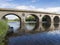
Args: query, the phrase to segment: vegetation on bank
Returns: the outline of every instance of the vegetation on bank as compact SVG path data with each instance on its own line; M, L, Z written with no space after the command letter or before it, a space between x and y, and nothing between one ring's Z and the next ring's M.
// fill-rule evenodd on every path
M5 40L5 38L8 28L7 22L5 21L0 20L0 45L4 45L4 44L3 40Z
M12 19L14 18L10 19L9 19L5 17L4 20L7 22L13 22L20 21L20 19L18 18ZM36 21L36 18L33 16L31 15L26 17L26 21Z
M35 17L34 16L30 16L26 18L26 21L36 21Z
M21 20L17 18L15 19L11 19L5 18L5 21L8 22L16 22Z

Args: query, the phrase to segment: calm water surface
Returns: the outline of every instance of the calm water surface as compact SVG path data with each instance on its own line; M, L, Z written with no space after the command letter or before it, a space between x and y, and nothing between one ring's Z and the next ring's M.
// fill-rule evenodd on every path
M20 22L9 22L8 24L11 28L12 26L14 30L12 31L14 32L18 31L17 30L20 26Z
M53 31L40 33L29 35L19 36L15 37L11 37L7 40L10 40L8 41L8 45L60 45L60 30L56 30L58 31Z
M14 30L12 31L17 32L17 30L20 26L20 22L9 22L8 24L11 28L12 26ZM35 27L35 23L29 24L30 23L26 23L25 26L26 29L31 30Z
M13 37L8 38L8 45L60 45L60 30L54 30L56 31L52 31L40 33L29 35L25 35L21 36ZM11 22L7 24L11 25L10 26L14 28L14 32L16 32L19 27L20 23L18 22ZM30 30L34 28L35 26L35 24L31 25L33 24L26 24L26 26L25 27Z

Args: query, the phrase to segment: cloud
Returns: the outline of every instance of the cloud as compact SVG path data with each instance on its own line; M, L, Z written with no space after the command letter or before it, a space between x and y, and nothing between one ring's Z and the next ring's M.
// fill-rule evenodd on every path
M17 6L16 9L20 9L31 10L35 9L35 7L33 6L25 6L21 5L23 6Z
M13 2L15 0L0 0L0 8L12 8L18 5L15 4L10 2Z
M1 4L0 2L0 8L14 8L16 5L9 3Z
M49 8L41 8L35 9L38 11L49 12L60 13L60 7L51 7Z
M60 13L60 7L55 7L43 8L37 8L34 6L17 6L16 9L20 9L31 10L38 11L49 12Z
M53 12L60 13L60 7L52 7L48 8L41 8L35 9L38 11L50 12Z
M34 6L30 5L28 6L24 5L20 5L12 3L9 2L11 1L15 1L13 0L2 0L4 1L0 0L0 8L11 8L20 9L31 10L38 11L49 12L60 13L60 7L53 7L41 8L37 8ZM34 2L35 2L40 0L30 0Z

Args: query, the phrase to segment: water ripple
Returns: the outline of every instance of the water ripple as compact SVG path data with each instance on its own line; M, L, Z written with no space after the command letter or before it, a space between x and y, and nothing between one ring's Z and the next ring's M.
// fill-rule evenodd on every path
M14 37L9 38L9 42L8 45L60 45L60 31L58 30L54 31L52 31L40 33L37 34L27 35L22 36Z

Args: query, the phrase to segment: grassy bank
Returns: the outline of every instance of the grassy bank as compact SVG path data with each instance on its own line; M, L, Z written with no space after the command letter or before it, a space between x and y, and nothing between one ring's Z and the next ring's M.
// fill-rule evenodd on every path
M4 45L4 42L2 42L4 39L7 32L8 28L7 22L0 20L0 45Z

